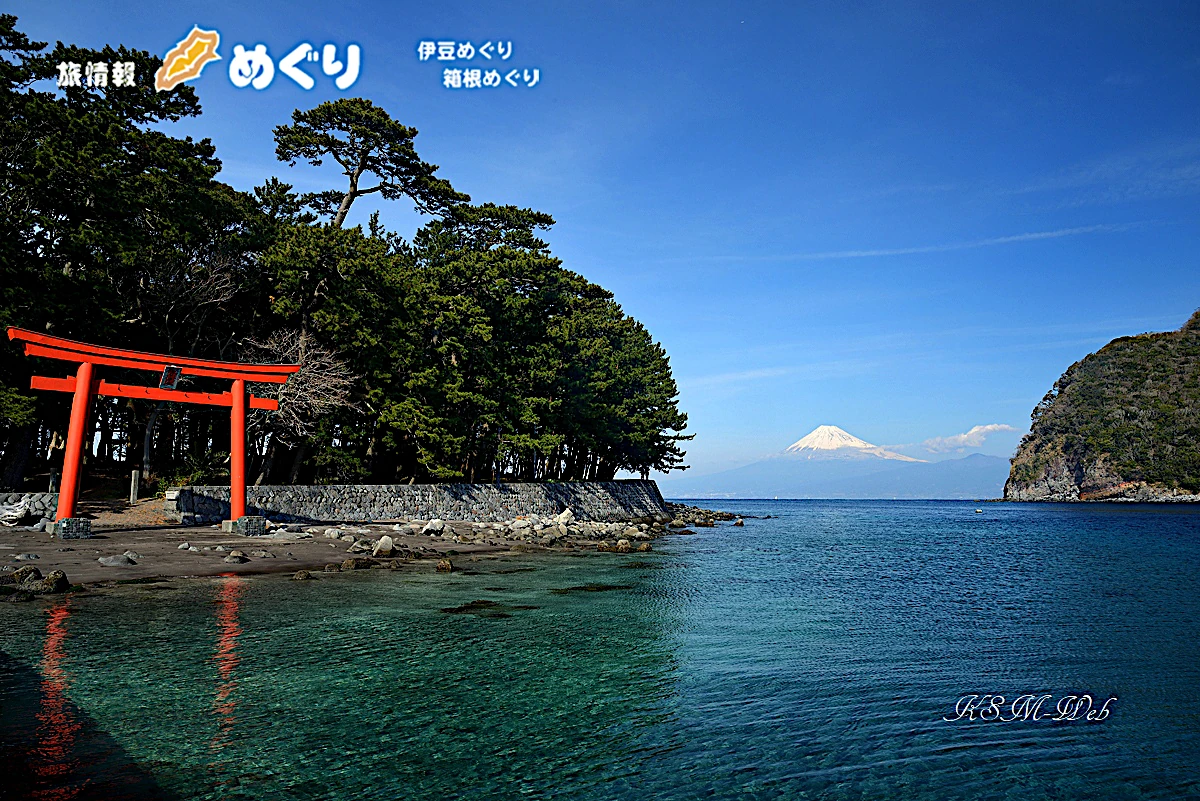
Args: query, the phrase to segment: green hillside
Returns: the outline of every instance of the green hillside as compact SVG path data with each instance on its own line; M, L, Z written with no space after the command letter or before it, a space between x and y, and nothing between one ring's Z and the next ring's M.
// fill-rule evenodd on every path
M1178 331L1119 338L1068 368L1033 411L1031 432L1023 439L1014 460L1004 496L1013 500L1082 500L1112 498L1143 500L1182 500L1181 496L1200 492L1200 311Z

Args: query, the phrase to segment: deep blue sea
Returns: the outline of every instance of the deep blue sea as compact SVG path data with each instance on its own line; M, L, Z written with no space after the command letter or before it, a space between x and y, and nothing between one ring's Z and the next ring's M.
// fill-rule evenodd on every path
M1200 797L1200 509L1163 506L978 504L951 502L728 501L721 507L757 518L656 541L653 554L566 554L465 562L456 574L368 571L294 583L281 576L179 580L30 604L0 604L0 794L1 798L380 799L1117 799ZM1020 696L1048 697L1035 716ZM959 701L977 694L975 720Z

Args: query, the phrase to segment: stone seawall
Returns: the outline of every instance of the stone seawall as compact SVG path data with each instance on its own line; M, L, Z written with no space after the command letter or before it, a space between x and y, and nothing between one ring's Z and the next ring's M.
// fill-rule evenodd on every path
M0 492L0 506L12 509L14 514L18 514L17 510L24 509L20 516L12 521L5 521L11 523L21 519L30 519L37 521L43 518L54 518L58 500L58 493L8 493Z
M484 522L511 520L519 516L555 516L569 507L577 520L603 522L621 522L647 518L666 520L671 519L655 481L622 480L607 482L581 482L554 484L475 484L264 486L247 487L247 514L264 516L279 522L420 520L439 519ZM193 486L170 490L166 507L183 523L207 524L229 518L229 487Z

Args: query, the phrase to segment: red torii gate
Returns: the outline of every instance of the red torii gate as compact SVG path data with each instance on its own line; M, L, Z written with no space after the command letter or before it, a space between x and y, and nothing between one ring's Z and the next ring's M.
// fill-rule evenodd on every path
M285 383L289 376L299 371L300 365L272 365L244 364L173 356L97 346L13 327L6 329L10 340L24 342L26 355L79 363L75 377L57 378L32 376L31 389L73 392L73 400L55 523L74 518L81 462L91 401L94 395L113 396L231 407L231 432L230 469L231 476L230 515L233 522L245 516L245 451L246 447L245 418L247 408L273 410L278 408L278 401L246 395L246 383ZM158 373L166 378L168 368L190 375L232 380L232 391L220 394L174 390L174 381L166 388L111 383L92 377L96 365L136 369Z

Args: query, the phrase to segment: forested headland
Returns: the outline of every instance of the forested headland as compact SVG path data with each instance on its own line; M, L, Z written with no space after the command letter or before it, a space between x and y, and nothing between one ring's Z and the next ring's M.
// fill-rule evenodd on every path
M1119 500L1130 501L1200 501L1200 310L1177 331L1121 337L1069 367L1033 411L1031 432L1024 437L1013 460L1004 496L1011 500L1036 501Z
M160 93L148 81L162 61L149 53L116 46L99 51L30 41L7 14L0 21L0 323L102 345L221 360L300 363L301 372L283 388L254 387L255 394L279 397L280 411L252 413L248 479L263 484L611 479L617 472L682 469L685 422L666 353L641 324L624 313L610 292L562 266L543 237L554 221L546 212L473 201L417 155L416 132L365 98L343 98L294 113L290 123L257 134L274 138L280 171L247 193L219 181L220 162L213 142L171 135L172 123L202 113L196 91L185 85ZM86 453L89 470L144 468L159 484L219 481L228 473L229 421L227 409L116 398L97 398ZM70 394L29 391L30 375L65 376L72 366L26 358L16 344L3 341L0 358L0 486L21 488L61 463ZM134 62L139 80L134 86L56 88L57 63ZM425 224L407 238L382 226L377 211L366 226L346 226L347 212L363 197L411 205L425 216ZM324 192L300 194L285 181L289 172L336 164L343 180ZM146 385L149 377L101 367L106 379ZM185 374L183 388L228 391Z

